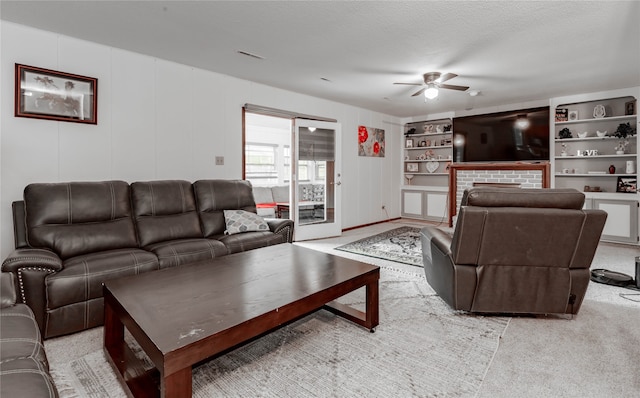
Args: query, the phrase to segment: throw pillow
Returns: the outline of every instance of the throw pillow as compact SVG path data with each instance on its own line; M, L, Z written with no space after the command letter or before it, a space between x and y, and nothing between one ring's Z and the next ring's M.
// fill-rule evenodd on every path
M225 234L230 235L244 232L255 231L269 231L269 227L262 217L254 213L241 210L224 210L224 214L226 226Z

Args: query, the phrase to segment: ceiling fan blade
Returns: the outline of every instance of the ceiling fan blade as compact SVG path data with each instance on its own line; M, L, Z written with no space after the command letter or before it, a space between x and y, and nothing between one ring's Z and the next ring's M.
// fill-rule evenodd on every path
M417 96L423 93L426 89L426 87L425 87L421 89L412 95L412 97L415 96Z
M439 87L445 89L449 89L461 91L465 91L470 88L467 86L451 85L447 84L440 84Z
M459 75L452 73L447 73L443 75L442 75L438 78L435 81L435 82L442 83L453 78L457 77Z
M421 86L424 84L422 83L407 83L397 82L392 84L397 85L408 85Z

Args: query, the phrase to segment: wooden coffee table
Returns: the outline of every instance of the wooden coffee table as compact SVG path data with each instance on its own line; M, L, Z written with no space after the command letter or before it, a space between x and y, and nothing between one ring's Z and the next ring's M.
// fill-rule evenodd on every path
M372 331L379 323L378 293L379 267L288 244L282 244L230 255L196 264L167 269L108 281L104 285L104 348L110 362L133 396L192 397L192 365L227 352L231 349L315 311L324 308ZM365 312L332 301L361 287L366 289ZM125 326L153 363L156 369L145 370L123 338Z

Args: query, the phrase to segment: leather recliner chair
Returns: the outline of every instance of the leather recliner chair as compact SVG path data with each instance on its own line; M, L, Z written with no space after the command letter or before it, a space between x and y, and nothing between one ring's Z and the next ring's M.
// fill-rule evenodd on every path
M433 226L424 227L421 231L421 238L424 267L427 281L440 297L454 309L477 313L578 314L589 283L591 265L607 216L603 210L583 210L585 194L573 189L531 189L476 187L464 192L454 232L452 236Z

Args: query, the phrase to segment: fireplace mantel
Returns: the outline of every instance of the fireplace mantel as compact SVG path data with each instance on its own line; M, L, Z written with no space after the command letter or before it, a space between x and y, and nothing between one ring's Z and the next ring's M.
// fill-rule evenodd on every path
M453 226L453 217L457 214L458 202L458 172L480 171L484 172L491 171L497 171L496 175L492 175L487 178L483 178L478 183L484 185L491 185L504 184L512 187L514 183L522 179L520 173L536 172L534 177L537 181L532 183L527 179L523 187L531 187L550 188L550 162L544 162L529 163L521 162L514 163L453 163L449 165L449 227ZM509 179L509 174L513 175L514 179Z

